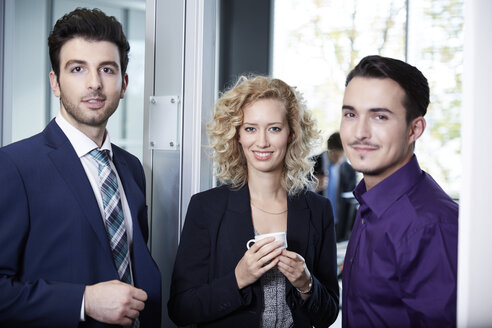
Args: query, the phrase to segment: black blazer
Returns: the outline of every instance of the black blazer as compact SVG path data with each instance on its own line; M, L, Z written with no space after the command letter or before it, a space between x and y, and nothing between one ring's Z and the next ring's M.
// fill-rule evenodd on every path
M255 236L251 215L249 190L247 185L238 190L232 190L227 186L219 187L194 195L190 202L173 272L170 299L168 303L169 316L178 325L197 324L201 327L259 327L263 305L263 292L259 281L239 291L237 286L234 269L246 251L246 242ZM304 302L294 287L286 279L286 301L292 312L295 327L327 327L335 321L339 310L339 291L336 273L336 248L332 207L327 199L312 192L304 192L294 197L288 197L287 239L289 249L303 256L314 280L314 293Z

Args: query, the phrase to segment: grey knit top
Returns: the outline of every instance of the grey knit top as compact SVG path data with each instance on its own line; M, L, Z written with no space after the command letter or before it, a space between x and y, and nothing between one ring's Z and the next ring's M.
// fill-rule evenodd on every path
M285 276L275 267L268 271L260 278L260 282L263 289L264 310L263 311L261 321L261 327L266 328L288 328L293 327L293 320L291 311L286 302ZM258 234L255 228L255 235Z
M275 267L265 273L260 279L263 290L264 298L264 309L262 314L261 327L266 328L286 328L293 327L293 320L291 311L286 302L285 276Z

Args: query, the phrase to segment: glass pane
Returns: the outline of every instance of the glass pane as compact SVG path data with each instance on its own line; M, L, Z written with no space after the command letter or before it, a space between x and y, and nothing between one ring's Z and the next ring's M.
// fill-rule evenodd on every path
M3 124L12 124L5 131L12 131L8 142L13 142L25 138L42 131L48 122L59 113L59 99L53 96L49 84L48 76L50 69L47 40L51 28L60 17L78 7L99 8L109 15L115 16L122 24L131 47L130 54L130 60L127 71L129 78L129 84L125 97L121 102L115 114L111 117L107 128L110 133L112 142L126 149L138 157L142 158L144 73L145 11L145 0L121 1L84 1L62 0L49 1L45 0L16 0L13 4L14 20L6 20L5 32L11 35L12 43L6 43L7 54L5 58L5 64L7 75L4 82L10 84L11 94L3 94L11 100L11 108L3 108L11 113L12 120Z
M13 21L6 17L7 23L5 27L5 32L13 37L6 40L5 48L6 52L4 67L6 71L4 86L10 85L11 94L5 93L3 97L11 99L10 107L4 108L4 112L11 111L12 121L5 121L4 124L12 124L8 127L3 128L12 133L5 141L10 142L19 140L40 132L44 128L48 115L47 108L49 104L50 90L48 74L49 64L49 59L47 47L47 39L49 31L45 28L49 25L47 1L35 1L21 0L10 3L14 5L13 11L14 17Z
M405 53L405 25L406 9L404 0L389 1L385 0L366 1L310 0L284 0L275 2L274 27L273 75L284 80L292 85L296 85L305 96L308 106L312 110L325 137L338 130L346 75L361 58L369 54L379 54L404 59Z
M427 128L423 136L417 143L416 153L423 168L433 176L450 195L457 197L460 184L461 164L460 157L460 116L462 95L461 91L463 52L463 0L408 0L408 45L406 49L407 5L406 0L348 1L326 0L277 0L275 4L274 30L273 75L295 85L304 93L308 106L312 110L325 137L338 130L346 75L363 56L378 54L404 60L407 52L409 63L418 67L429 80L431 91L431 103L426 116ZM313 151L318 154L322 149Z
M431 92L431 102L426 115L427 127L423 136L416 144L416 153L423 169L430 173L447 192L454 198L458 198L461 179L461 137L460 133L461 125L463 57L463 25L464 21L463 8L464 0L412 0L410 4L409 27L408 60L422 71L428 80Z

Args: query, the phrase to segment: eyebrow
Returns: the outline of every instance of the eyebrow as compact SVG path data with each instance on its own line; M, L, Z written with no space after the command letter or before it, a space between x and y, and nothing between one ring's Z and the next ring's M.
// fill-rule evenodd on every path
M87 62L83 60L75 59L74 60L70 60L66 62L65 68L68 68L69 66L76 65L82 65L87 64ZM99 63L98 67L99 66L111 66L118 70L119 69L119 65L114 61L106 61Z
M69 66L81 64L86 64L86 61L80 60L70 60L66 62L65 67L66 68L70 67Z
M370 108L369 111L373 113L382 113L380 112L389 113L393 113L392 111L387 108L381 107L376 107L374 108ZM355 111L355 109L353 106L347 105L343 105L342 108L342 110L350 110Z
M99 66L112 66L116 68L117 69L119 69L119 65L114 61L104 61L99 64Z
M284 122L272 122L270 123L266 124L268 125L277 125L284 124ZM258 125L258 123L255 123L243 122L243 125Z
M387 113L391 113L389 114L393 113L392 111L386 108L385 108L375 107L377 108L372 108L368 110L373 113L378 113L382 112Z

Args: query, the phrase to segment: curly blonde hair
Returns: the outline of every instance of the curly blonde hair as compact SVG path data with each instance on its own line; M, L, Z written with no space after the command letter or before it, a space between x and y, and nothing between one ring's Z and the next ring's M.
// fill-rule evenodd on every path
M282 102L286 109L286 114L290 132L289 142L284 160L282 179L281 183L289 195L293 195L308 187L314 179L312 174L314 162L309 158L311 151L319 141L320 135L315 123L306 107L301 94L281 80L263 76L255 76L251 77L241 76L238 81L232 88L221 95L216 104L212 123L207 125L210 135L216 177L223 183L231 184L233 188L240 188L247 182L248 176L246 159L239 141L239 129L243 123L243 109L250 104L261 99L276 99Z

